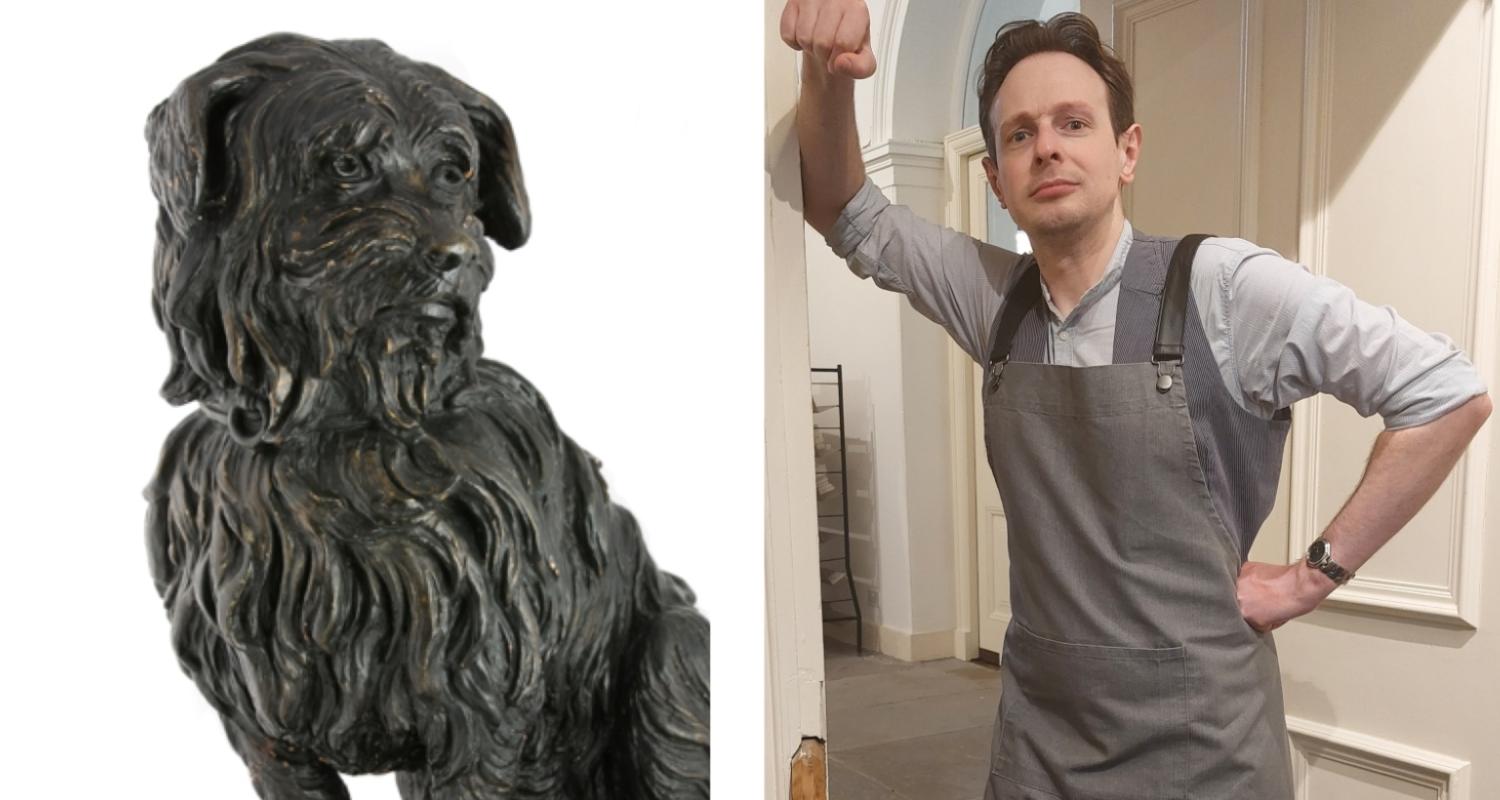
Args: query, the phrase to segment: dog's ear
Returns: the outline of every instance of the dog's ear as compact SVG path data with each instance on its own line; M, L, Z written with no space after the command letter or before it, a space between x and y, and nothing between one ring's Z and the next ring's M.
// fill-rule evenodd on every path
M151 188L179 234L186 235L197 223L229 212L240 177L238 161L233 157L235 142L235 117L246 99L272 76L292 71L297 65L291 54L316 50L327 43L296 34L279 33L261 37L228 51L215 62L181 82L171 95L150 112L145 132L151 152Z
M146 133L151 155L151 188L178 233L186 235L201 222L215 218L229 210L232 194L239 179L236 161L231 155L232 115L236 108L264 79L262 71L252 64L240 62L219 62L186 79L149 114Z
M508 117L493 100L442 70L430 65L421 65L428 70L429 76L451 92L466 111L480 147L478 170L480 208L477 215L484 226L485 234L506 249L514 249L525 243L530 233L530 210L515 140Z
M231 384L225 366L227 346L217 296L219 246L215 235L201 228L228 212L240 176L231 148L231 115L262 80L262 71L249 64L220 61L188 78L150 113L145 131L150 151L150 182L160 207L157 229L156 275L152 306L159 325L167 334L172 353L172 370L161 392L172 404L181 404L213 394Z
M530 229L530 210L513 132L507 116L491 99L477 92L472 92L473 97L462 100L480 145L479 194L481 206L478 214L488 236L507 249L515 249L526 242Z
M173 366L161 394L174 404L190 402L233 387L234 337L227 336L218 298L223 244L214 224L234 213L242 179L236 121L248 98L270 77L294 67L279 51L310 41L295 35L280 34L262 38L227 53L216 62L186 79L150 113L146 126L152 190L159 203L153 309L159 326L167 333Z

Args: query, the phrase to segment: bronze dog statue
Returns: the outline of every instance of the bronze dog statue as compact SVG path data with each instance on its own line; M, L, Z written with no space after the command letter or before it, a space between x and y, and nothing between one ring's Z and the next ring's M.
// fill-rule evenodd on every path
M539 392L513 369L482 358L477 304L494 271L486 236L512 250L528 238L530 214L510 122L495 102L435 67L405 59L378 41L323 41L282 33L244 44L183 82L148 118L152 188L159 204L152 307L171 348L172 370L161 391L170 403L199 405L169 436L147 495L149 560L180 664L215 709L262 798L347 798L339 773L394 772L404 799L708 797L708 625L683 581L656 568L628 511L610 501L595 459L560 431Z

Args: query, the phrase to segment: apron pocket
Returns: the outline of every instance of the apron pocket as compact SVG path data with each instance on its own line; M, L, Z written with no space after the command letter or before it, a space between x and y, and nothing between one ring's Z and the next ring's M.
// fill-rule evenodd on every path
M994 769L1023 784L1071 798L1098 800L1143 800L1147 798L1182 798L1188 767L1188 696L1185 648L1131 648L1068 643L1038 636L1013 619L1008 627L1002 659L1002 709L995 736Z

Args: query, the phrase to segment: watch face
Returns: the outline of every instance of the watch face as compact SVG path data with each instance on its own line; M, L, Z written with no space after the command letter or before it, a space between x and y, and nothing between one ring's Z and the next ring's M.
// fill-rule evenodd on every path
M1329 547L1326 541L1319 539L1312 544L1309 549L1309 559L1314 562L1320 562L1328 556Z

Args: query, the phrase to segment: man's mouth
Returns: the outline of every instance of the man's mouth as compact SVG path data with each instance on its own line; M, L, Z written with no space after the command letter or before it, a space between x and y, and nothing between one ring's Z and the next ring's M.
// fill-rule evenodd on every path
M1058 180L1044 182L1031 192L1032 197L1047 197L1065 194L1076 188L1076 184L1071 182Z

